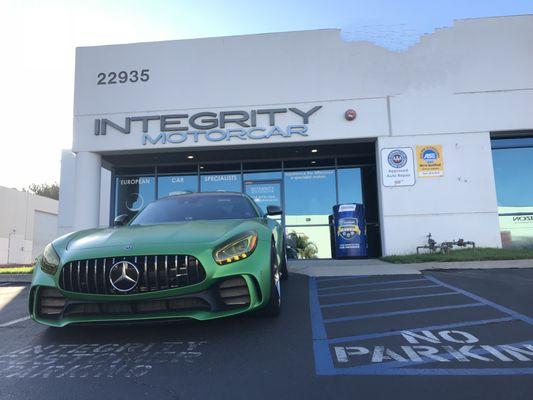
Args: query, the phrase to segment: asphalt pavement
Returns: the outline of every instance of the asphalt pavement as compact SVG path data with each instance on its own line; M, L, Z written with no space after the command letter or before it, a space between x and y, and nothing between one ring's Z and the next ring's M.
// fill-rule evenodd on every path
M139 399L148 397L160 399L391 399L532 399L533 392L533 269L500 269L431 272L413 275L311 277L293 273L283 289L283 311L278 319L248 316L203 322L185 321L151 324L79 326L57 329L44 327L27 319L27 286L19 283L0 283L0 399Z

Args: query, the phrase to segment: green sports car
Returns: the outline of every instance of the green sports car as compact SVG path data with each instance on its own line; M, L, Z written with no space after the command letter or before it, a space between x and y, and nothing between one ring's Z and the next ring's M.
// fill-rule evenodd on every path
M59 327L74 323L80 323L187 318L202 320L217 318L253 311L272 316L279 315L281 304L280 279L288 278L284 234L280 224L267 216L281 215L281 207L270 205L264 214L250 197L241 193L216 192L181 194L157 200L149 204L128 223L126 216L116 217L114 228L85 230L65 235L48 244L35 265L29 300L29 311L32 319L43 324Z

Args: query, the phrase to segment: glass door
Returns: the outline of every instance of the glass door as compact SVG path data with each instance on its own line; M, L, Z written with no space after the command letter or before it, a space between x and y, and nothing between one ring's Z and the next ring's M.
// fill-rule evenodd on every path
M244 181L244 192L252 198L265 214L268 205L276 205L283 208L282 195L282 184L280 180L273 180L269 181ZM274 217L269 217L283 224L281 216L272 216Z

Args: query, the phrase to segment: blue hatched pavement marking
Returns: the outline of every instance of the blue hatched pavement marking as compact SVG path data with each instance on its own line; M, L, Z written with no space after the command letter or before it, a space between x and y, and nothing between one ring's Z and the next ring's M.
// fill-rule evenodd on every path
M501 312L509 315L516 319L518 319L530 325L533 325L533 319L525 315L493 302L489 300L479 296L456 287L445 283L431 276L427 276L426 279L427 279L446 288L469 297L474 300L496 309Z
M320 287L319 286L318 291L320 291L335 289L340 289L356 287L375 286L384 285L388 285L398 283L425 281L425 279L423 278L419 278L415 279L408 279L378 282L362 283L351 284L345 285L330 286L324 287Z
M475 307L484 307L487 305L480 303L467 303L467 304L433 307L403 310L399 311L376 313L345 317L332 318L323 320L324 323L329 323L344 322L349 321L384 317L401 315L405 315L428 312L434 311L438 311L452 309L457 309Z
M316 278L310 278L309 290L310 298L311 319L313 335L313 344L315 356L315 370L318 375L502 375L533 374L533 368L488 368L484 369L476 368L440 368L436 369L418 368L397 368L408 366L426 364L435 361L412 361L404 363L396 362L391 362L383 364L343 368L335 368L328 344L340 343L348 341L356 341L394 335L406 330L413 331L453 328L458 327L473 326L511 321L517 319L527 323L533 326L533 319L508 308L476 295L443 282L431 276L423 277L436 284L427 287L443 287L468 297L484 305L488 306L508 315L509 317L498 318L474 321L469 321L411 329L403 329L402 331L375 333L332 339L327 339L325 328L325 322L322 315L319 298L329 295L319 295L316 283ZM358 291L355 293L363 293L387 291L387 288L367 291ZM477 354L486 354L485 350L471 351ZM515 345L533 343L533 341L512 344ZM424 286L410 287L416 289Z
M490 375L533 374L533 367L487 368L449 368L439 369L441 368L429 369L413 368L403 369L405 367L435 363L435 360L424 360L422 361L408 361L404 362L398 361L392 361L383 363L344 368L336 368L335 372L339 375L347 374L352 375L442 375ZM491 352L484 349L473 349L471 353L482 356ZM533 344L533 340L526 341L508 344L511 346L517 346L527 344ZM450 354L439 354L439 357L449 360L454 357Z
M416 289L431 288L442 287L436 284L431 285L426 285L406 287L395 288L377 289L365 290L351 291L335 293L317 294L317 296L322 297L327 297L345 295L363 293L376 293L390 291L407 290L412 289Z
M459 293L451 292L440 292L440 293L417 295L401 296L370 300L353 301L347 302L335 303L322 305L320 306L322 309L326 308L330 308L347 306L376 303L394 301L414 299L420 298L437 297L442 296L459 295Z
M329 344L335 344L373 339L384 337L400 335L404 331L418 332L426 330L439 330L450 329L473 326L477 326L496 323L513 321L515 319L511 317L503 317L501 318L497 318L464 322L450 323L449 324L435 325L423 327L411 328L393 331L381 332L377 333L363 334L352 336L328 339Z

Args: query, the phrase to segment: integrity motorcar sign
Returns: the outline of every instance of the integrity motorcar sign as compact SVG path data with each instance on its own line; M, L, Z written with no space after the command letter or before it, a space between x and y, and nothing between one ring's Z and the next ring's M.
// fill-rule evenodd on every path
M178 114L150 115L130 117L125 117L122 123L106 118L97 118L94 122L94 135L99 136L107 135L109 128L123 134L132 134L132 125L137 125L142 128L141 142L143 146L168 143L177 144L190 140L197 142L204 140L211 142L267 139L273 136L288 137L295 135L307 136L307 126L311 117L323 106L314 106L308 109L301 109L296 107L255 109L248 111L242 110L214 112L200 112L190 115L186 113ZM288 114L301 119L300 124L281 126L277 124L276 118L279 114Z

